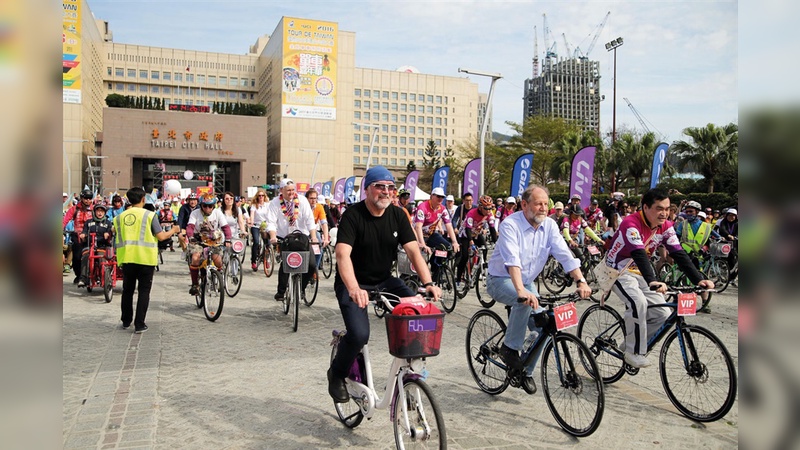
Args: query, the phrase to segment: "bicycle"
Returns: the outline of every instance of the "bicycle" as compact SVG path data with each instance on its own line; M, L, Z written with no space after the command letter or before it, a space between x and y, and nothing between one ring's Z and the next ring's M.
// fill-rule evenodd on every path
M320 270L326 279L329 279L333 272L334 259L333 254L330 244L323 247L322 251L322 255L320 267Z
M599 284L594 269L603 260L603 252L600 247L592 244L579 245L580 253L579 252L580 268L582 273L592 291L591 299L596 302L599 301L599 297L595 297L595 293L599 292ZM553 294L560 294L567 287L571 286L574 282L571 276L567 273L556 259L550 256L547 261L543 270L540 276L540 281L549 292Z
M88 267L88 278L86 288L90 294L95 286L103 286L104 299L106 303L110 303L113 298L113 289L122 275L121 270L119 269L113 247L106 248L102 253L98 252L97 240L96 233L89 233L89 248L87 261Z
M491 308L496 301L490 297L481 295L481 288L486 289L486 274L488 269L488 265L484 258L484 254L487 250L486 246L477 247L473 244L468 248L469 254L464 274L464 278L461 282L460 289L457 285L456 291L459 299L465 298L470 289L474 288L479 302L484 308Z
M454 254L452 249L448 249L443 244L434 249L429 259L429 263L434 284L441 288L442 294L439 300L445 312L451 313L455 308L458 297L455 281L455 277L452 268L452 263L454 260Z
M662 339L666 337L659 356L659 370L662 384L669 400L683 415L700 422L716 421L729 412L734 403L737 389L737 379L732 358L721 340L709 330L700 326L687 324L683 315L693 315L697 308L697 294L707 290L693 286L685 287L670 286L666 295L674 301L661 304L648 305L648 309L656 307L675 309L647 343L647 353L651 352ZM600 370L599 374L605 384L617 382L625 373L635 375L640 371L624 362L625 323L619 313L609 305L593 305L585 311L578 325L578 335L586 344L596 359ZM685 305L689 311L683 311Z
M687 275L682 271L674 261L671 263L665 261L657 275L658 280L665 283L669 286L673 286L682 288L686 288L694 286ZM705 299L701 297L701 302L698 310L703 310L709 304L714 292L719 292L716 288L717 280L712 279L715 284L715 289L706 291ZM701 267L700 271L707 276L707 275Z
M203 248L203 258L198 271L199 290L195 297L197 308L203 308L205 317L210 321L216 321L220 316L223 310L225 295L225 282L223 278L223 274L212 261L212 257L210 249L219 245L213 241L200 241L200 244Z
M715 289L717 293L721 293L728 287L730 280L730 268L727 260L728 256L732 249L732 243L721 241L709 242L708 251L701 252L700 257L700 266L703 273L711 280L715 283Z
M309 260L312 252L308 251L286 250L282 250L282 259L285 264L284 270L289 274L289 278L287 288L283 298L283 312L285 315L292 311L292 329L295 333L298 329L299 311L299 307L301 296L306 305L310 307L315 298L319 283L315 283L314 297L310 303L307 300L302 285L302 275L308 272ZM283 241L279 238L278 245Z
M561 330L573 325L577 318L577 312L573 302L579 299L577 293L563 295L540 296L539 304L547 309L539 313L531 313L540 332L534 339L532 334L525 340L525 347L520 357L524 367L534 369L537 362L537 356L542 353L541 382L546 402L554 418L563 429L574 436L581 437L589 436L596 431L602 419L604 411L604 384L595 374L599 373L597 363L587 346L577 337ZM481 309L474 314L468 325L466 336L466 354L471 374L481 390L492 395L497 395L505 391L509 385L522 388L531 393L522 381L525 371L508 367L500 355L500 349L505 339L506 323L493 310ZM572 318L572 323L563 323L561 318Z
M231 298L236 296L241 288L243 279L242 264L243 255L247 246L244 240L233 238L231 241L231 246L225 250L223 262L224 286L226 294Z
M385 320L390 354L394 357L390 366L386 384L382 393L376 391L373 376L368 345L364 346L354 362L345 383L351 399L346 403L334 403L334 407L341 422L349 428L356 428L365 417L371 419L376 410L388 409L394 432L396 448L401 449L412 446L426 446L430 444L445 449L447 444L445 425L440 408L427 383L426 357L438 356L445 313L429 315L389 315ZM378 291L370 291L370 303L381 303L389 312L394 309L392 301L400 303L416 303L424 301L421 296L402 298ZM331 361L336 357L339 343L347 331L333 330ZM416 346L408 345L413 342L424 343ZM387 296L395 298L390 300Z

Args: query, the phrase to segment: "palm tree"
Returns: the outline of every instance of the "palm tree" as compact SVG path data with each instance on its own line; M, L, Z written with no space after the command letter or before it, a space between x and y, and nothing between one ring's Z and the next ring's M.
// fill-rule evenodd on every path
M726 169L738 163L738 126L733 122L720 128L711 123L701 128L691 127L684 129L683 133L691 138L692 142L680 141L673 144L673 149L678 159L678 168L682 170L691 165L708 180L708 193L714 192L714 178Z
M550 171L550 175L553 179L560 180L569 180L571 173L571 167L572 161L576 153L583 148L589 146L596 146L598 153L602 151L602 140L593 132L582 133L576 131L572 131L566 134L564 138L554 144L555 155L553 161Z
M626 177L634 179L634 190L636 194L640 194L640 186L641 180L651 169L652 161L656 145L656 140L653 132L649 132L638 138L634 133L624 133L614 144L616 163L622 170Z

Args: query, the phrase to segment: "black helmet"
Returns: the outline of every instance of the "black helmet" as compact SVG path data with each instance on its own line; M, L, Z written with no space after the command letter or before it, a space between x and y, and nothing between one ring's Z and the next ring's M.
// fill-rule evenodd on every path
M88 189L85 189L81 191L80 196L81 199L93 199L94 197L94 195L92 191Z
M107 207L105 204L101 203L96 203L93 207L93 212L95 212L99 209L102 209L103 211L107 211Z

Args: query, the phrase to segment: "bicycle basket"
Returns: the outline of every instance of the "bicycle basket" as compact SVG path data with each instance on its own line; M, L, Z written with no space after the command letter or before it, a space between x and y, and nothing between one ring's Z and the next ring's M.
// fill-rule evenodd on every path
M712 256L717 257L727 257L731 250L731 244L726 242L711 242L709 248L710 252Z
M385 316L389 351L391 355L400 358L416 358L434 356L439 354L442 334L444 313L425 315L399 315L389 314Z
M246 245L244 241L240 239L235 238L231 238L231 247L232 251L236 254L240 254L244 250Z
M408 255L403 251L399 251L397 254L397 264L398 272L403 275L412 275L412 276L417 274L408 258Z
M309 260L309 251L283 251L281 254L281 258L284 264L284 270L288 273L304 273L308 272Z

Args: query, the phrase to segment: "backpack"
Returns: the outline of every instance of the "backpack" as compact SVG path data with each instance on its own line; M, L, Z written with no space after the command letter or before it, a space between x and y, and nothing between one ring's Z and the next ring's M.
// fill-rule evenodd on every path
M281 250L308 251L310 247L310 240L308 236L298 231L295 231L286 236L281 246Z

